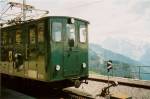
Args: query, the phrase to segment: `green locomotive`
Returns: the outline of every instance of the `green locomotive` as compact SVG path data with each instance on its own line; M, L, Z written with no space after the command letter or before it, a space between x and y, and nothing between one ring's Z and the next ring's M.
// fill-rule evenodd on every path
M79 87L80 83L87 79L88 75L88 21L76 18L64 16L50 16L34 20L30 20L22 23L18 23L10 26L5 27L1 29L0 39L1 43L0 56L0 72L3 74L11 76L18 77L35 80L42 81L50 83L51 82L61 82L59 83L66 81L75 83L75 87ZM66 87L68 86L63 86Z

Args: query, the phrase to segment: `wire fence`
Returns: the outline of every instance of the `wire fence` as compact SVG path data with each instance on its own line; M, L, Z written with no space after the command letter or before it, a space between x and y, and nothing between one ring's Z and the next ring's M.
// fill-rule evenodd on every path
M114 67L112 70L112 76L117 76L121 75L121 77L130 78L144 80L150 80L150 66L130 66L127 70L127 68ZM120 73L122 74L117 74Z
M123 66L119 65L113 65L112 71L111 69L110 71L110 75L112 76L119 77L130 78L135 79L146 80L150 80L150 66L133 66L123 65L125 66L121 65ZM90 67L91 74L92 73L94 73L103 75L107 75L107 67L105 65L101 65L101 66L94 67Z

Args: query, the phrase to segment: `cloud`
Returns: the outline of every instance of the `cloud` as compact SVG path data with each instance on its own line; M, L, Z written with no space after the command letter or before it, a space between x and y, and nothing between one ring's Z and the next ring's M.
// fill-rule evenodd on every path
M149 29L150 23L150 1L148 0L41 0L26 0L27 3L35 6L36 8L49 10L50 14L48 15L72 16L77 17L88 20L90 23L89 28L90 42L94 42L98 43L101 42L108 37L112 36L117 38L118 37L129 38L133 39L136 38L139 40L147 40L149 43L150 27ZM11 1L22 2L22 0L8 0Z

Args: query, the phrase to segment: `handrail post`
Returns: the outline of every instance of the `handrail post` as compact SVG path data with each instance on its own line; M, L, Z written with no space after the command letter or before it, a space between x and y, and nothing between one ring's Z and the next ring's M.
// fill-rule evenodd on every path
M140 78L141 80L140 74L141 70L140 69L141 69L139 65L139 80Z

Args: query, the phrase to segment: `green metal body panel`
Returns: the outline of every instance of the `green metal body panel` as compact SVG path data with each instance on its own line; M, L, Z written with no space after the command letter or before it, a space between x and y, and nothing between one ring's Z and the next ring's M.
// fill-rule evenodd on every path
M88 75L88 37L86 38L86 42L83 43L79 41L79 31L80 33L79 26L84 24L87 28L88 23L87 21L74 18L75 20L74 24L75 28L75 37L74 46L70 48L67 38L67 33L66 26L70 17L46 17L41 19L17 25L15 25L3 28L1 32L1 37L2 43L1 41L0 57L1 55L0 68L1 72L6 74L18 76L23 77L39 80L51 82L49 81L56 81L68 79L78 79L84 77L86 78ZM61 41L57 42L52 39L53 36L52 31L52 23L53 23L56 22L62 23L61 37ZM17 60L15 58L16 53L21 55L19 60L21 63L21 57L23 61L20 66L16 68ZM60 70L56 71L56 67L58 65L60 66ZM87 67L83 69L83 63L85 63ZM8 35L4 36L4 35L8 33ZM7 39L9 40L3 40L5 39L3 38Z

